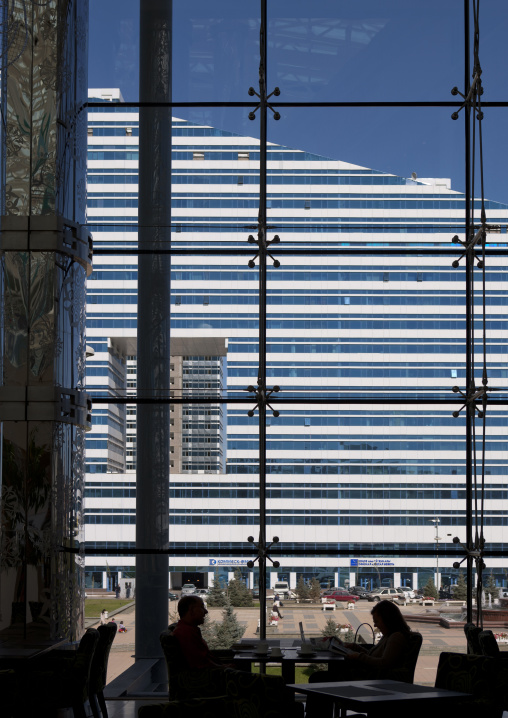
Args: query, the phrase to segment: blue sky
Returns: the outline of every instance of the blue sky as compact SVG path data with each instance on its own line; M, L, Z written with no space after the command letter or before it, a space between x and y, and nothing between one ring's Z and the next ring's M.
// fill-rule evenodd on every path
M269 89L280 86L280 101L445 101L452 98L449 90L455 85L463 87L463 0L428 0L424 3L388 0L269 0ZM452 121L450 108L336 109L310 109L282 108L280 122L269 119L268 132L271 141L407 177L414 171L420 177L451 177L453 190L464 189L464 120ZM174 0L173 93L174 101L247 101L249 85L256 87L258 68L258 0ZM139 0L90 0L89 85L93 87L120 87L126 101L138 99L138 54ZM505 0L491 0L481 6L480 58L483 70L484 100L508 100L508 65L505 47L508 27L508 5ZM505 168L508 151L508 109L486 109L483 124L486 197L508 203L508 185ZM174 111L175 116L256 137L260 124L247 120L248 109L192 109Z

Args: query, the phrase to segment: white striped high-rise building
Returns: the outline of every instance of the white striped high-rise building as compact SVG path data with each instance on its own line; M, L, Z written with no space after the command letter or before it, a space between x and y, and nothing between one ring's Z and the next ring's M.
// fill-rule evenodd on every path
M269 580L315 576L334 585L363 584L423 585L437 570L435 557L404 557L403 551L434 548L437 520L441 547L455 536L465 540L465 418L451 416L456 405L425 403L432 398L452 398L451 386L465 387L465 290L463 266L452 268L451 238L463 228L465 198L444 179L411 179L274 144L268 146L268 217L286 250L279 267L268 269L267 336L268 382L282 387L278 397L312 397L316 404L281 403L279 417L267 420L267 536L279 535L285 555ZM169 559L173 586L198 574L205 584L217 566L224 575L251 558L246 536L256 534L258 522L258 418L246 415L252 406L245 389L256 382L258 341L258 278L244 254L172 256L171 297L174 387L246 398L246 404L172 406L172 458L170 496L170 546L181 553ZM111 108L89 110L88 149L88 218L96 248L118 249L118 254L96 255L88 287L87 344L94 353L88 360L87 385L91 394L110 394L112 403L94 406L92 432L87 436L86 543L87 581L96 583L135 571L135 558L115 555L115 548L135 546L135 471L135 406L114 404L115 393L136 392L137 257L121 251L137 247L138 113L122 104L119 90L90 90L92 98L111 99ZM182 245L244 249L257 221L259 182L259 140L173 118L172 239ZM507 408L489 408L487 441L485 527L487 544L507 549L508 491ZM486 289L489 381L507 391L507 348L508 260L489 256ZM487 219L503 233L488 235L489 241L506 240L508 205L486 201ZM499 584L507 583L508 558L488 561ZM440 560L441 585L457 581L450 559ZM217 548L245 548L245 556L217 556ZM93 546L108 549L108 557L93 557ZM481 358L481 324L477 322L477 359ZM367 550L365 555L347 556L347 547ZM400 549L400 557L387 558L383 550Z

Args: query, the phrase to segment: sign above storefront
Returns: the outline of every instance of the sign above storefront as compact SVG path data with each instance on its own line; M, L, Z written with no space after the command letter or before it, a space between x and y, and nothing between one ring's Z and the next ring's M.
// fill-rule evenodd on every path
M387 559L350 559L350 567L360 567L364 566L373 567L386 567L391 566L392 568L395 564L391 560Z
M209 566L245 566L250 559L243 559L227 558L213 559L209 558Z

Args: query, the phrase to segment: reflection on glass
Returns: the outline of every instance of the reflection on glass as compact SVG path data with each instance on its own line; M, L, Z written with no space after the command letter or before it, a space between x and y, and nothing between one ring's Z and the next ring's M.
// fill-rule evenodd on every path
M213 3L199 0L191 3L174 2L173 35L173 96L175 101L208 102L248 101L247 89L255 83L258 74L259 56L259 4L255 2L239 3L234 0L219 0Z
M379 3L372 0L360 3L350 0L339 4L316 0L310 4L301 0L294 2L279 0L268 4L268 55L269 83L281 87L281 101L317 102L322 101L359 101L445 100L450 98L450 90L463 76L461 65L463 28L462 3L458 0L443 4L433 0L422 5L409 5L392 2Z

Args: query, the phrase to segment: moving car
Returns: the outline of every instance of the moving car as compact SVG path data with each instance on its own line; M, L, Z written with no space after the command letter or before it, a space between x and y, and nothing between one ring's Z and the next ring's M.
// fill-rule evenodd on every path
M181 594L182 596L187 595L194 594L196 591L196 586L191 583L187 583L183 585Z
M367 597L368 601L373 602L378 602L382 600L389 600L393 601L398 600L405 600L405 594L402 589L388 588L378 588L368 594Z

